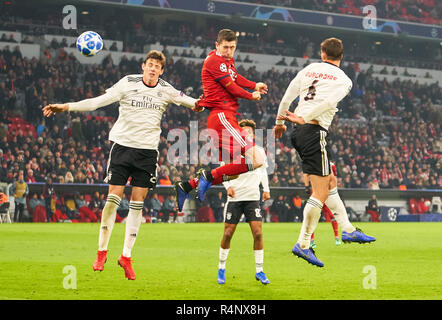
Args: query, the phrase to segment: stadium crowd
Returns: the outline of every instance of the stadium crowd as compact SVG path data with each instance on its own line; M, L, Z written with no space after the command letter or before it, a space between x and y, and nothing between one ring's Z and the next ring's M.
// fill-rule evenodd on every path
M80 113L62 114L55 117L43 119L41 107L51 102L75 101L99 95L126 74L139 73L140 61L123 59L119 65L114 65L110 57L106 58L101 65L86 66L78 63L74 56L67 55L61 50L47 62L22 58L19 51L10 52L6 49L0 52L0 74L7 75L6 80L0 82L0 102L1 106L0 127L0 181L11 181L23 170L27 181L43 182L49 175L55 182L100 183L104 179L110 143L107 139L109 129L112 125L118 112L116 106L104 108L96 114ZM355 82L350 96L341 103L339 113L330 130L333 156L337 164L341 187L397 188L401 185L411 188L440 188L440 154L436 146L440 132L440 112L433 105L441 101L441 91L438 85L420 85L410 81L396 81L391 83L372 77L370 73L355 72L355 64L345 64L344 69ZM177 163L173 156L168 158L168 149L175 142L166 140L170 129L180 128L188 133L190 120L198 124L199 130L204 129L208 112L194 114L182 107L170 106L163 117L161 142L159 148L160 184L170 184L179 179L186 179L195 175L198 165ZM238 71L251 79L260 79L269 83L269 93L259 102L241 101L241 117L252 117L256 122L258 128L272 129L280 100L294 73L271 70L260 74L253 68ZM274 171L270 177L270 186L302 186L302 174L297 157L286 136L276 143L274 160L270 154L270 161L274 162ZM175 86L196 97L202 93L199 76L200 65L170 58L163 78Z
M418 23L442 25L442 2L434 0L396 0L392 1L380 0L275 0L236 0L242 2L272 5L319 11L331 12L345 14L349 14L359 16L363 15L363 7L369 5L375 5L378 18L406 21Z
M99 15L80 15L78 18L84 30L95 30L105 39L123 41L123 52L130 52L143 53L145 44L152 43L189 47L211 48L216 39L217 31L225 26L225 21L217 19L206 19L203 27L194 21L181 20L177 17L170 17L165 22L157 21L153 16L146 20L141 13L131 12L131 19L127 19L118 12L108 12L103 10ZM349 36L344 33L341 37L344 43L352 43L345 47L345 61L352 62L381 64L383 65L422 68L442 70L442 51L438 42L424 41L405 41L401 38L377 39ZM247 29L239 25L230 27L238 31L239 40L237 49L243 53L259 53L297 57L319 58L318 51L312 48L318 48L324 37L324 32L299 28L287 30L275 25L261 26L256 26L252 29ZM32 43L34 35L38 37L47 34L51 34L71 36L78 34L60 27L60 19L58 9L46 8L33 8L31 16L23 16L23 12L6 8L0 11L0 30L21 31L24 35L22 42ZM63 44L53 40L50 44L51 48L67 47L67 43ZM8 42L16 42L10 34L5 34L1 41ZM107 49L115 50L115 42ZM45 20L41 20L41 16L45 16ZM315 3L310 1L304 1L308 3Z

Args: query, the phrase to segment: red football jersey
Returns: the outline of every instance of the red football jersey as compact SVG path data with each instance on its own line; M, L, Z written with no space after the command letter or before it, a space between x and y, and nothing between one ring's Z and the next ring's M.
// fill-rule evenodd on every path
M234 59L227 60L216 52L216 50L212 50L204 61L201 74L204 97L199 104L212 111L229 111L236 112L239 106L238 102L238 98L243 98L252 100L252 93L243 89L244 88L253 90L256 86L256 83L248 80L242 76L238 74L234 64Z

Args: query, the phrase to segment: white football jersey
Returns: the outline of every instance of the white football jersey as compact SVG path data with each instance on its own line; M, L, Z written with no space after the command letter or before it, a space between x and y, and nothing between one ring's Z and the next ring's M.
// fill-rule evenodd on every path
M319 63L313 63L301 70L291 82L286 91L280 103L278 111L278 115L286 115L285 112L289 108L291 103L299 96L299 100L298 105L294 112L297 115L301 117L307 122L313 120L317 120L320 126L328 130L335 114L338 110L337 105L350 91L352 87L352 81L339 67L327 62L321 62ZM277 120L275 124L283 124L284 120Z
M109 140L124 146L141 149L150 149L157 150L160 138L161 130L161 118L168 104L172 103L190 108L194 107L196 99L185 95L184 93L176 89L164 80L160 79L155 87L151 87L144 83L141 73L136 75L129 75L124 77L99 97L88 99L73 103L69 103L69 111L92 111L96 109L113 103L119 101L119 115L109 134Z
M256 201L260 200L260 192L259 187L262 183L264 192L270 192L268 181L268 177L266 168L268 167L267 158L265 151L262 147L256 146L256 148L265 158L265 163L260 167L254 170L246 172L247 173L240 174L238 178L223 183L226 190L230 187L234 188L235 197L228 197L228 202L249 201Z

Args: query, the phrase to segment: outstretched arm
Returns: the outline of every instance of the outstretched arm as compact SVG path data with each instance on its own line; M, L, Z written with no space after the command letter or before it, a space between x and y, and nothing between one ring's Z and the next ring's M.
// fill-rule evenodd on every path
M123 81L124 78L112 87L106 90L106 93L97 97L82 100L78 102L67 103L61 104L49 104L43 108L43 113L46 118L56 113L71 111L75 112L78 111L93 111L97 109L111 104L121 99L122 93L119 88L119 84Z

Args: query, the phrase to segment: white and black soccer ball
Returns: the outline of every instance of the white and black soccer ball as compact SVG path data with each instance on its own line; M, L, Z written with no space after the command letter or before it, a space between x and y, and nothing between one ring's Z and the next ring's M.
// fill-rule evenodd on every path
M103 46L103 41L100 35L97 33L93 31L87 31L83 33L77 38L77 40L76 45L78 50L83 56L90 57L94 56L102 50Z

